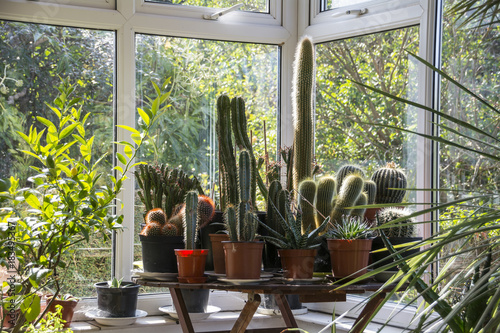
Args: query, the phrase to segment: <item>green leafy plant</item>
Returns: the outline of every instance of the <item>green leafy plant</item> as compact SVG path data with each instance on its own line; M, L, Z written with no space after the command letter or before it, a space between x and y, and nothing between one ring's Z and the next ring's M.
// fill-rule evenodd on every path
M115 143L123 148L123 153L117 152L115 156L119 164L106 172L101 164L106 156L100 156L96 161L93 157L94 138L87 129L88 120L91 114L85 112L81 98L73 96L76 88L66 78L58 88L60 94L49 107L54 114L56 122L40 116L36 118L42 130L32 126L27 134L18 133L29 146L23 153L34 158L35 162L30 168L36 173L25 181L10 177L10 189L1 193L4 201L0 213L2 219L0 224L1 244L0 260L3 266L10 267L15 266L21 289L11 298L22 311L14 329L17 333L26 321L37 321L40 313L40 298L36 293L46 287L55 290L54 296L58 295L65 281L68 263L66 254L71 253L77 244L89 241L92 235L99 235L104 239L109 239L111 232L121 230L123 217L112 213L116 198L122 189L130 169L139 164L134 162L137 150L148 137L148 132L165 110L165 102L170 94L166 90L169 80L159 87L153 83L158 93L151 109L140 112L141 119L140 130L122 125L117 125L131 133L131 142L123 141ZM11 264L13 255L19 261L18 265ZM32 187L20 188L27 180Z
M74 332L70 328L64 329L64 325L66 321L62 319L62 305L56 305L56 312L48 312L46 316L40 320L40 325L36 326L32 323L31 323L25 327L25 332L36 333L46 333L57 332L70 333Z
M260 223L270 234L269 236L259 236L263 239L282 249L312 249L317 247L321 244L322 237L319 233L323 232L329 223L329 216L322 222L319 227L314 229L309 225L304 230L302 214L300 207L294 210L290 201L290 193L283 189L278 192L275 202L269 202L273 210L273 217L277 219L280 230L276 230L270 227L266 224L259 221Z
M344 240L367 239L373 237L373 232L369 224L365 222L358 216L342 216L340 223L333 224L332 228L328 230L325 236L327 238Z
M118 279L115 277L111 280L113 281L108 281L108 284L110 288L121 288L122 284L122 282L123 278Z

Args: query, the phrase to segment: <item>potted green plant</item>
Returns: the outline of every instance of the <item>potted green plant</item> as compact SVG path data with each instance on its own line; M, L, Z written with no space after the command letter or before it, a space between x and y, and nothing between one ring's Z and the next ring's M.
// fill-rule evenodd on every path
M328 225L329 221L329 217L326 218L319 227L312 230L309 225L303 233L302 213L300 209L293 210L290 201L290 196L287 190L281 189L277 195L274 203L270 202L275 212L274 217L276 217L284 233L274 230L267 225L261 222L262 226L269 231L269 236L259 236L264 240L273 244L279 249L278 253L281 259L282 267L284 271L284 277L290 279L311 279L313 275L314 260L317 252L317 248L320 244L322 238L320 235Z
M56 307L61 306L61 319L65 321L64 328L68 328L72 321L76 306L78 305L79 299L70 294L66 294L62 295L58 295L54 297L53 295L46 295L46 302L48 309L48 313L56 313Z
M64 333L73 333L73 331L65 325L68 323L66 323L62 316L63 309L61 305L55 305L54 311L48 312L44 318L41 318L39 325L36 326L32 323L30 323L25 326L26 332L37 333L59 332Z
M98 309L102 311L102 315L99 317L126 317L128 318L136 316L137 304L137 299L140 285L130 282L124 282L120 279L113 278L112 281L99 282L94 285L97 292L97 301Z
M159 88L155 105L144 114L145 119L139 130L124 126L120 126L132 133L131 142L118 142L124 151L115 155L120 164L109 170L103 165L104 155L97 158L92 154L94 139L87 130L88 118L92 115L85 112L80 98L74 96L76 87L64 79L59 89L60 93L50 108L53 112L52 120L37 116L37 126L32 126L27 134L19 133L28 146L24 153L35 160L31 168L35 173L31 178L21 180L11 177L8 181L9 189L1 193L2 202L0 232L1 257L10 265L13 257L18 259L18 264L12 261L12 266L22 278L17 285L12 283L11 288L17 289L6 299L21 311L12 332L18 332L26 321L35 321L35 326L40 319L40 296L36 293L48 285L56 294L62 291L69 255L77 244L88 241L93 234L109 239L112 230L121 231L123 216L112 215L112 207L126 180L128 171L137 164L133 162L138 149L147 138L147 133L167 107L164 103L169 95L165 92L169 79Z
M332 274L335 279L350 278L355 278L361 276L367 272L367 268L369 261L369 256L371 249L373 233L369 225L358 216L343 216L340 222L335 224L327 232L325 236L326 238L332 266Z
M231 205L225 210L225 224L229 235L230 241L226 241L222 242L224 247L226 263L226 276L230 279L259 279L261 270L262 259L263 241L256 241L257 230L259 222L251 204L251 177L250 154L245 150L240 152L239 159L237 184L239 191L239 202L236 207Z

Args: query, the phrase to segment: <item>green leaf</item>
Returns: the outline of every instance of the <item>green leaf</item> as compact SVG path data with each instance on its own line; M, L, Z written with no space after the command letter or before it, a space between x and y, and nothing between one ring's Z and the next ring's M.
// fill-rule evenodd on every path
M54 124L49 120L43 117L39 116L36 117L37 121L38 121L43 124L48 128L56 128Z
M126 155L129 159L132 158L133 154L133 151L131 147L127 145L127 146L124 147L124 151Z
M26 320L30 322L36 320L36 319L40 313L41 308L40 305L40 298L39 296L35 294L31 294L31 295L26 296L21 305L20 308L26 319Z
M121 163L125 165L127 164L127 160L126 159L122 154L118 153L116 153L118 159Z
M140 134L140 132L134 128L130 127L131 126L121 125L116 125L117 127L125 129L131 132L136 134Z
M132 140L138 145L140 145L142 140L142 138L140 134L137 134L135 133L131 135Z
M137 109L139 114L144 122L148 125L150 124L150 118L146 112L144 112L144 110L140 108Z
M25 192L24 195L25 201L32 207L36 209L41 209L41 205L38 199L35 195L30 192Z
M59 139L62 139L66 137L71 134L74 130L79 124L77 122L66 127L61 131L59 135Z

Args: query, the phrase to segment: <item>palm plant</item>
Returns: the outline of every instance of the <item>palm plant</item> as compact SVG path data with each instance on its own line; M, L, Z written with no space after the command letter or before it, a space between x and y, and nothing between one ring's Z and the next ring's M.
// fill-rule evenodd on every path
M497 332L500 327L500 255L500 209L498 192L483 191L478 194L437 205L411 214L409 218L440 211L458 205L467 205L468 209L466 213L455 219L456 223L435 233L429 238L412 246L416 248L426 246L422 251L404 259L401 255L401 250L395 250L383 232L384 226L379 226L382 239L394 258L394 262L366 274L363 278L369 277L389 268L398 266L399 272L386 282L388 284L396 282L399 288L406 284L415 289L424 301L417 332L430 328L437 331L466 332ZM361 83L356 83L374 92L403 103L425 110L454 124L458 130L442 124L437 124L441 129L453 133L459 138L478 145L465 144L442 137L428 135L393 126L377 125L421 136L439 143L443 146L449 146L468 151L494 163L500 162L500 139L465 121L434 109L388 93ZM417 56L411 54L419 61L456 86L463 93L469 95L490 112L493 118L499 119L500 109L465 87L444 72ZM439 274L428 283L424 278L428 267L439 263L440 269ZM453 253L441 256L443 248L461 242ZM430 220L422 223L436 223L440 220ZM456 262L462 260L460 268L456 269ZM477 138L470 137L466 132L476 134ZM431 317L431 313L437 313L440 318ZM419 298L413 298L410 303L416 302ZM398 287L385 299L388 300ZM462 7L470 1L462 1ZM498 2L494 9L498 12ZM380 304L379 309L384 305L385 301Z

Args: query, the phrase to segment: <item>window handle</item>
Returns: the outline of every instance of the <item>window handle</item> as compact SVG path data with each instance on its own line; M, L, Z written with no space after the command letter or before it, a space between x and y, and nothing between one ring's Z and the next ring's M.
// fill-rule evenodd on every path
M344 15L355 15L359 16L368 13L368 8L364 8L360 9L356 9L346 10L344 13L343 11L337 12L332 14L332 17L336 17Z
M214 13L210 14L204 14L203 17L204 19L209 20L216 20L221 16L236 10L240 8L245 4L242 3L240 3L235 5L224 9Z

